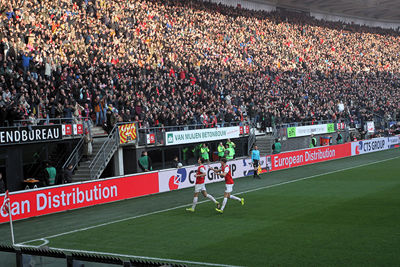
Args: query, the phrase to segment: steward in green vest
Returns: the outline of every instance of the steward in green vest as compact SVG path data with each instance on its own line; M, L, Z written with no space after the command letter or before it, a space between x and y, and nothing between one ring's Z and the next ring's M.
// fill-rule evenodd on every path
M343 144L343 137L338 130L337 135L337 139L336 137L337 144Z
M141 156L138 161L139 165L140 168L142 172L152 171L152 162L150 158L148 156L146 151L143 151Z
M200 150L202 146L202 144L199 144L195 146L192 150L193 154L195 159L198 159L199 157Z
M309 147L312 148L316 147L317 145L317 141L313 134L311 136L311 141Z
M230 148L231 146L234 150L236 146L234 142L233 142L229 139L228 138L226 143Z
M204 160L209 161L209 149L205 143L204 143L200 150L201 156Z
M225 158L228 160L232 160L234 158L235 152L234 148L228 146L230 145L226 144L225 151Z
M56 178L56 168L52 166L51 167L49 163L46 163L46 166L45 171L46 169L48 179L47 180L47 185L54 185L56 181L55 182Z
M218 155L219 159L223 158L224 157L225 149L225 148L222 142L220 142L220 143L217 149L218 149Z
M273 154L277 154L281 152L281 142L280 144L278 137L277 139L276 137L275 142L272 146L273 152Z

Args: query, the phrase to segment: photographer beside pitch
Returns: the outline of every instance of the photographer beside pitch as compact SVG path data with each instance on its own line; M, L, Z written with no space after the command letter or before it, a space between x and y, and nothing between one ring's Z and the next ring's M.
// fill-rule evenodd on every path
M221 208L216 207L216 211L222 214L227 203L228 198L233 199L239 201L243 206L244 204L244 198L239 198L233 195L231 195L232 190L233 192L233 188L234 182L231 174L231 170L229 166L228 164L227 166L227 159L222 157L221 162L221 169L215 168L213 169L215 173L225 178L226 189L225 189L223 202Z

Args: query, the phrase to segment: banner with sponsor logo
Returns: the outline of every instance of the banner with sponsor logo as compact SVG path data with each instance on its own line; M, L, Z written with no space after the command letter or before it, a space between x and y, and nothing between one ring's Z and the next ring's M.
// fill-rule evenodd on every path
M176 169L163 171L159 171L159 192L165 192L173 190L185 188L194 186L196 180L195 175L197 171L198 166L191 166L189 167ZM251 159L243 159L239 160L234 160L227 162L231 169L233 179L249 175L253 175L254 169L253 164ZM222 167L220 163L213 163L211 164L204 164L205 168L206 166L207 174L205 180L205 184L212 183L222 181L225 179L218 175L216 175L212 169L216 167L218 168ZM260 164L262 168L268 167L265 161L265 157L261 157Z
M342 130L346 129L346 124L342 122L338 123L337 124L337 130Z
M120 144L124 144L134 142L136 139L137 134L136 131L136 127L135 123L130 123L126 124L118 126L120 140Z
M158 172L146 174L109 179L100 180L91 182L74 184L19 192L10 194L11 210L13 216L13 220L17 220L37 216L74 209L136 197L157 193L159 191L158 180ZM9 217L0 211L0 223L8 221ZM3 203L4 195L0 197L0 203Z
M370 133L374 133L375 131L374 121L369 121L366 123L367 131Z
M14 127L0 128L0 145L20 144L24 143L39 142L46 142L51 141L58 140L62 139L62 132L61 125L45 125L41 126L19 127Z
M155 134L153 133L149 134L147 134L147 144L155 144Z
M350 147L350 142L345 144L325 147L320 147L309 149L302 150L283 153L271 155L272 167L272 171L288 168L300 166L318 162L341 158L351 156Z
M287 134L288 138L307 136L308 136L312 134L319 135L317 134L322 134L331 133L335 132L334 123L329 123L331 124L310 125L306 126L292 127L287 128Z
M368 153L385 150L390 148L388 144L388 138L386 137L382 137L380 138L374 138L369 140L365 140L357 141L351 143L351 153L352 155L356 155Z
M213 141L217 140L221 140L231 138L240 138L240 129L239 125L234 127L212 128L194 130L180 131L166 132L165 135L166 145L175 145L193 143Z
M388 137L388 148L394 148L399 146L400 142L400 136L390 136L392 137Z
M63 136L78 135L82 135L83 133L83 124L63 124L62 127L62 134Z

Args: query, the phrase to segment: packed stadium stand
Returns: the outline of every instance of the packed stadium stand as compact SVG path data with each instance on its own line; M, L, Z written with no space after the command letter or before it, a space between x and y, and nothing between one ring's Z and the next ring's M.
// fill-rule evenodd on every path
M375 114L390 119L399 116L399 52L400 40L398 31L316 20L304 14L252 11L199 1L132 1L60 0L56 1L20 0L1 0L0 97L0 126L14 125L15 121L24 119L33 124L40 118L46 118L90 116L95 124L114 124L119 121L137 121L141 127L203 123L249 120L260 123L264 127L283 122L298 122L324 119L345 120L350 123L367 121Z

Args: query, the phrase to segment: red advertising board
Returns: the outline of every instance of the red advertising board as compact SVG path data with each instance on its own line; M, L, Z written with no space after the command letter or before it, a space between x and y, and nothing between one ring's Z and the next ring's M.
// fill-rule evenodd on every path
M277 170L300 166L335 159L351 156L351 143L345 143L347 144L335 145L336 146L319 147L315 148L277 154L271 155L272 170Z
M67 185L43 189L26 191L21 191L17 193L10 194L11 209L13 220L17 220L37 216L74 209L136 197L157 193L159 190L158 177L158 172L153 173L109 179L95 181L91 182ZM7 222L10 218L0 210L0 223ZM4 196L0 196L0 204L3 204Z

